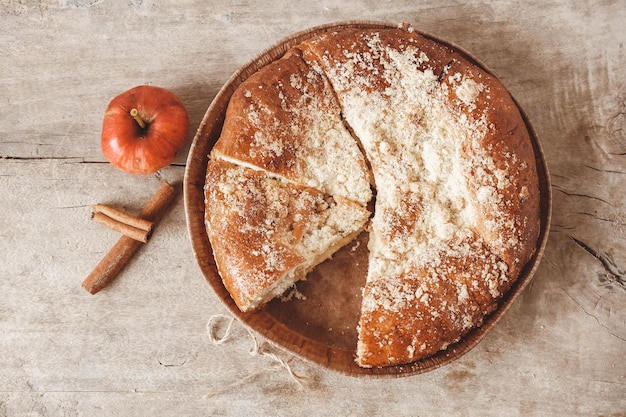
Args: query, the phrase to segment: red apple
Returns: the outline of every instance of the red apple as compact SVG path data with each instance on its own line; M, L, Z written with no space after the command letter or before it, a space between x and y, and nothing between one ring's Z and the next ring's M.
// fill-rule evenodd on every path
M104 116L101 141L102 150L106 158L116 167L126 172L137 174L148 174L153 173L168 165L173 161L176 154L186 141L189 127L188 114L181 100L171 92L163 88L151 86L137 86L117 96L109 103Z

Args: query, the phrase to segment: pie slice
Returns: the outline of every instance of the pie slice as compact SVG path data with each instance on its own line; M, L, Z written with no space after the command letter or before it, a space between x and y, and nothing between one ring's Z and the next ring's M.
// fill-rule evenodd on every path
M262 68L246 80L234 93L230 100L221 137L212 150L213 157L273 173L297 183L318 189L327 194L353 200L365 206L371 199L371 175L358 144L344 124L336 97L325 77L308 66L302 59L298 50L293 48L282 58Z
M374 280L370 278L365 285L359 326L359 336L357 348L357 363L362 367L384 366L407 363L433 354L455 342L473 328L482 323L483 313L479 305L470 295L465 285L449 274L457 272L441 266L430 268L413 267L408 269L405 265L390 265L387 260L386 276Z
M326 259L361 232L365 226L370 214L362 205L339 196L332 197L314 189L290 182L267 173L219 160L210 160L208 164L205 190L206 208L205 214L207 231L222 280L238 307L244 312L255 309L282 293L305 276L308 271Z

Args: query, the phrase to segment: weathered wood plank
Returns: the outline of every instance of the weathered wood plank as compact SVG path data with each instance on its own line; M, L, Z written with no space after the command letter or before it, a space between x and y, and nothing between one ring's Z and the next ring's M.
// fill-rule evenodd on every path
M271 3L252 0L227 2L188 0L181 2L67 0L40 2L4 1L0 7L0 279L0 416L101 415L406 415L624 415L626 378L626 155L626 9L622 2L529 1L520 3L471 1L381 2L346 0ZM280 38L315 25L346 19L405 21L466 48L492 68L526 110L540 137L552 175L554 198L553 226L545 257L533 282L499 324L475 349L453 364L414 378L363 380L327 372L258 340L259 347L240 323L234 323L228 338L218 346L211 342L205 325L213 315L227 313L199 273L187 235L181 194L146 246L111 287L92 297L79 284L118 237L88 219L91 205L101 201L137 213L158 186L160 178L129 176L107 165L98 147L103 110L114 95L142 82L172 88L188 106L193 134L212 98L234 70ZM163 171L162 178L176 183L182 180L187 149L181 151L175 165ZM302 380L302 389L274 357L285 361ZM223 335L228 319L216 330Z

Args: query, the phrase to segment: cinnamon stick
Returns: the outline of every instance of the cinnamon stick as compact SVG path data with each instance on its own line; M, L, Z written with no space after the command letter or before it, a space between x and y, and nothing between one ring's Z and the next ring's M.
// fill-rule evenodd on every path
M151 234L151 229L147 231L119 221L108 216L101 212L93 212L91 218L92 220L111 229L140 242L147 243L148 240Z
M115 279L118 275L128 263L137 250L144 244L134 239L124 235L117 242L82 283L83 288L94 295ZM176 192L174 188L168 183L164 181L153 197L148 202L144 207L139 215L140 218L156 223L164 213L174 197Z
M94 215L100 213L120 223L122 223L147 232L151 231L154 223L143 218L134 216L112 207L105 204L100 203L93 206L93 211Z

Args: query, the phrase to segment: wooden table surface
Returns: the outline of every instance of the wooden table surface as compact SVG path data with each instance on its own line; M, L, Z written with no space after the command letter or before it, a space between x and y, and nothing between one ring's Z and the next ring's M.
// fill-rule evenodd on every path
M0 416L263 416L267 415L358 416L542 415L626 416L626 5L625 1L480 1L344 0L275 2L251 0L224 1L80 0L36 1L3 0L0 10ZM216 344L226 333L230 315L205 281L193 255L186 227L181 185L190 141L213 97L231 73L282 37L319 24L358 19L404 22L460 45L480 59L498 75L529 115L544 148L553 184L553 220L546 252L533 282L480 344L457 361L428 373L399 379L363 379L330 372L267 343L234 321L226 339ZM103 111L112 97L139 83L172 89L187 105L192 126L186 147L160 176L135 176L116 170L103 158L99 143ZM152 237L112 285L92 296L80 284L119 236L90 220L91 206L101 201L137 213L164 179L178 185L179 195Z

